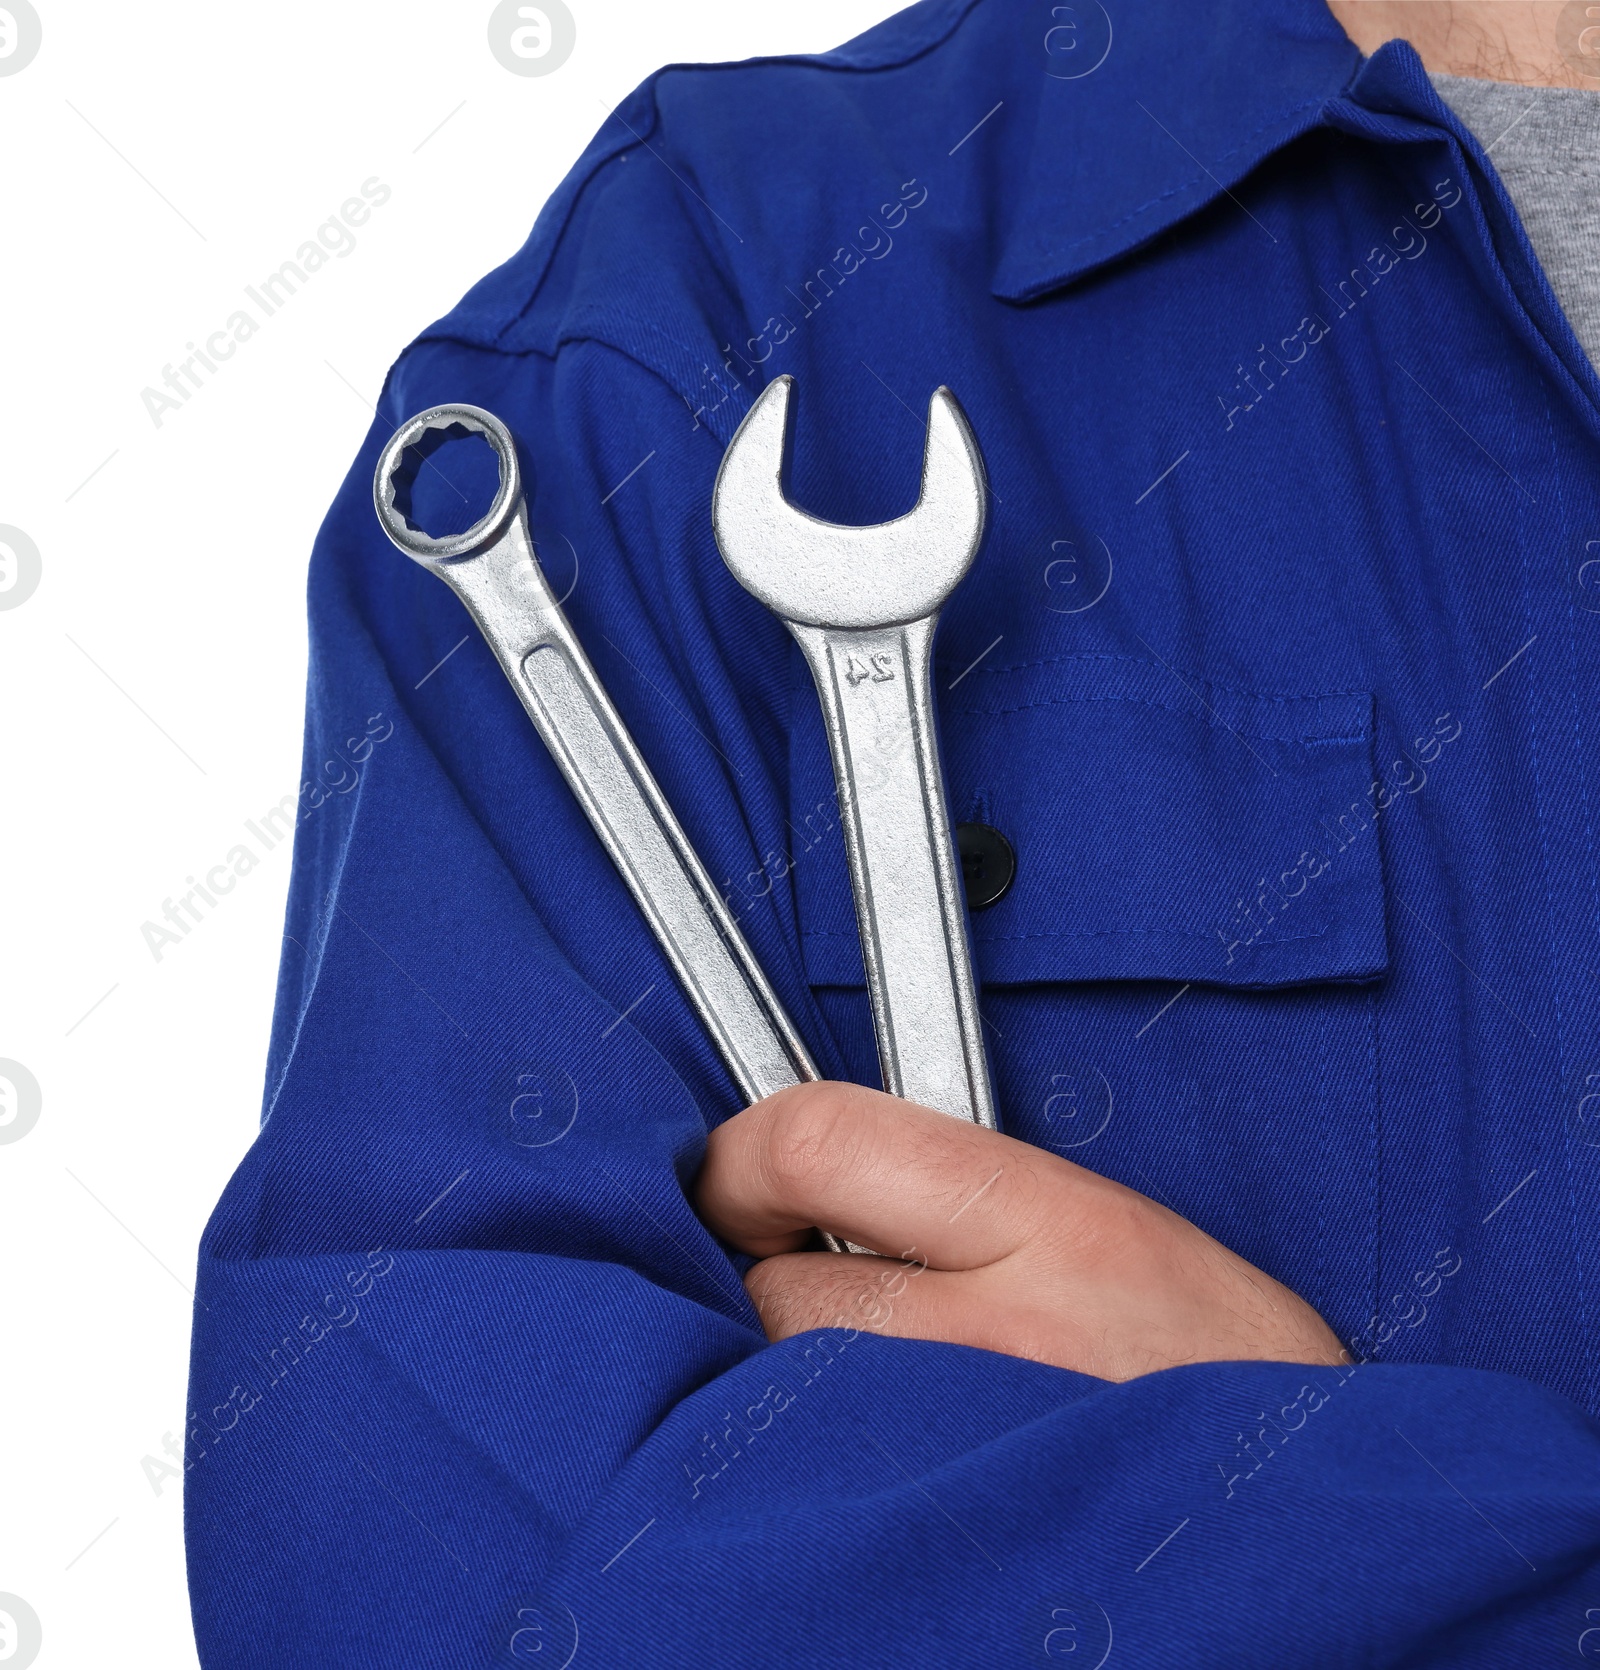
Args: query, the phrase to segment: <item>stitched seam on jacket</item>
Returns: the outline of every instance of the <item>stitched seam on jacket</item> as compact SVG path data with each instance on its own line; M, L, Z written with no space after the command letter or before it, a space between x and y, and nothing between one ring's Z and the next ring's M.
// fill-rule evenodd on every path
M905 68L949 43L981 0L967 0L944 32L900 57L866 65L825 61L828 54L776 54L729 62L688 62L663 65L611 107L589 144L593 144L614 117L630 130L631 139L596 160L574 190L567 211L540 258L525 295L513 311L494 331L492 349L505 352L504 338L516 326L522 323L535 303L571 227L581 199L610 164L625 151L646 145L647 138L660 130L661 112L657 97L658 84L669 73L756 69L771 66L803 68L853 75L868 75ZM648 88L651 121L643 136L636 133L619 113L636 93ZM430 326L422 334L425 339L436 327Z
M1046 667L1093 663L1117 663L1155 670L1159 664L1142 657L1099 653L1046 657L1022 663L991 665L975 670L974 676L979 678ZM1318 702L1335 698L1356 697L1370 698L1370 691L1357 688L1303 694L1265 692L1223 682L1192 673L1194 680L1209 689L1225 691L1265 703ZM955 665L941 661L941 667Z
M1114 702L1157 708L1191 719L1211 729L1225 730L1231 734L1263 740L1302 744L1362 742L1368 739L1368 731L1321 733L1306 735L1287 735L1244 729L1190 710L1148 698L1113 695L1099 696L1065 696L1008 707L990 708L961 708L953 711L964 716L995 717L1062 705Z
M1108 930L1042 930L1037 932L1014 934L994 934L974 933L974 939L980 944L1046 939L1076 938L1087 939L1133 936L1192 939L1212 943L1219 935L1164 928L1120 928ZM1287 944L1326 937L1330 930L1324 927L1314 933L1258 939L1251 946ZM841 930L808 928L803 930L806 938L828 938L858 940L859 933Z

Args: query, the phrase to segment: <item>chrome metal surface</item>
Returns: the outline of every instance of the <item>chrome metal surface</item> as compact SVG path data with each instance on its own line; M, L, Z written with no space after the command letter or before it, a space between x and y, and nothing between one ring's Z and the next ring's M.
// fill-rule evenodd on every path
M939 760L932 695L931 651L938 610L976 557L985 523L985 482L981 455L961 409L948 388L936 390L930 405L920 499L908 514L882 525L851 527L822 522L788 503L782 479L792 379L782 376L767 387L745 418L723 458L714 496L714 527L723 558L739 582L783 619L804 651L818 688L839 791L852 885L885 1088L897 1095L992 1128L997 1122L976 997L961 882Z
M380 523L396 546L447 583L467 607L645 916L743 1095L753 1101L786 1086L820 1076L795 1028L640 754L547 583L532 547L513 438L496 417L480 408L460 405L431 408L404 424L386 445L375 474L374 501ZM437 540L411 526L396 503L396 479L408 452L431 430L450 430L484 435L500 461L499 489L489 513L465 533Z

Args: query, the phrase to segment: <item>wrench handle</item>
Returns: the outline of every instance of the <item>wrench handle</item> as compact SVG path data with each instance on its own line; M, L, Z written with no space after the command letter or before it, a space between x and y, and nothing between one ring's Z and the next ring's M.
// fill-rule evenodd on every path
M850 874L884 1085L890 1093L993 1129L997 1120L980 1020L959 871L939 759L932 693L931 654L936 615L884 628L844 629L788 623L810 665L819 693L839 793Z
M643 759L543 576L532 547L524 506L519 503L501 538L489 548L465 559L428 564L464 602L661 945L680 983L743 1094L752 1102L787 1086L821 1077L795 1027Z
M402 424L383 449L374 476L374 509L387 536L400 550L446 582L466 606L643 914L687 996L744 1097L751 1102L791 1085L821 1077L801 1037L655 781L546 581L531 540L514 439L501 420L482 408L457 404L430 408ZM426 439L432 433L483 436L499 461L499 483L489 512L464 532L436 538L411 522L399 491L426 459ZM822 1245L835 1252L865 1250L819 1230Z

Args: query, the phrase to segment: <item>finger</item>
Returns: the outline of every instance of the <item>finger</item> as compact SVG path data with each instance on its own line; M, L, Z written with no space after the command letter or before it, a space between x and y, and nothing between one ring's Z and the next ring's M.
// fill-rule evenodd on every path
M804 1252L770 1257L751 1269L744 1282L769 1339L777 1340L820 1328L845 1328L890 1333L897 1311L910 1332L909 1295L914 1284L924 1286L948 1273L932 1271L919 1262L861 1255ZM919 1316L928 1307L918 1305Z
M863 1087L830 1082L786 1088L713 1131L698 1188L698 1207L712 1228L742 1248L762 1256L794 1248L796 1232L814 1225L883 1254L900 1255L912 1248L937 1269L963 1269L994 1261L1014 1251L1034 1229L1044 1167L1057 1168L1050 1192L1053 1212L1070 1211L1073 1177L1090 1187L1102 1180L1006 1136Z
M746 1276L746 1286L769 1339L775 1341L819 1329L845 1329L894 1337L941 1341L1051 1362L1072 1329L1027 1306L998 1301L991 1271L941 1271L916 1262L852 1255L800 1253L768 1258Z

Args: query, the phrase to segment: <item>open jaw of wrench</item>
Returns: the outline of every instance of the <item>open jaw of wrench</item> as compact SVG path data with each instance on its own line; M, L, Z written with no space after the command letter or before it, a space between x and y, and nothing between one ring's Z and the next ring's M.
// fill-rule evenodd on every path
M743 1095L753 1101L777 1090L821 1075L601 684L539 566L531 538L514 444L508 429L489 412L464 404L426 410L400 427L381 454L374 481L374 501L380 523L396 547L446 582L465 604L634 897ZM487 514L464 533L436 539L412 525L405 514L409 481L426 458L429 432L447 436L483 435L499 460L499 488Z
M997 1123L977 1002L960 878L940 767L932 695L931 650L939 609L975 559L985 525L985 476L976 441L952 393L941 386L931 399L919 502L905 516L877 526L851 527L822 522L789 503L782 484L792 378L771 382L748 413L724 455L715 490L714 522L719 548L734 577L784 621L804 652L818 688L834 766L884 1085L891 1093L991 1128Z

